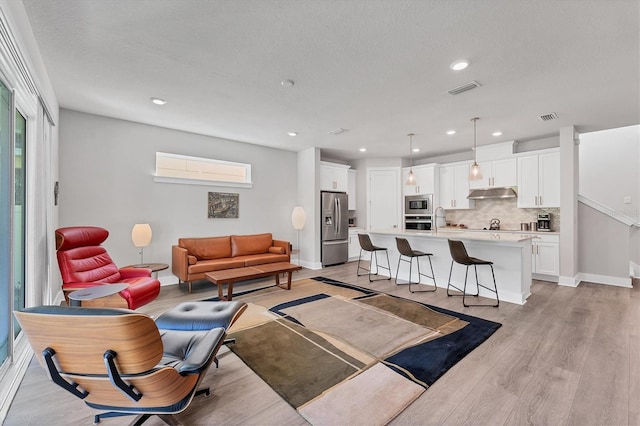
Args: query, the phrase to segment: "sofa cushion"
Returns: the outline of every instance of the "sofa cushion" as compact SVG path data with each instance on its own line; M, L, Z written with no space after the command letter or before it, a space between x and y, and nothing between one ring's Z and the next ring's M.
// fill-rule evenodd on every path
M268 252L274 254L285 254L285 248L283 247L269 247Z
M246 255L260 254L267 253L269 249L273 244L272 233L263 233L265 234L243 235L231 235L231 255L234 257Z
M283 254L276 254L267 253L263 254L246 256L242 256L237 258L239 260L243 259L246 266L253 266L270 263L283 262L288 262L289 260L288 256Z
M231 258L225 258L227 259L222 259L204 260L200 261L194 265L190 265L188 268L188 274L194 274L203 273L227 269L244 267L245 263L243 260L239 260Z
M185 248L188 252L199 260L206 260L226 258L231 257L231 251L230 236L224 236L222 237L188 238L180 238L178 242L179 246Z

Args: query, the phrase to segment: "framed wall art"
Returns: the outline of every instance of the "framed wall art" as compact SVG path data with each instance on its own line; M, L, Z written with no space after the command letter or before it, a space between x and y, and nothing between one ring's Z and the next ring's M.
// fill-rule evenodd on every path
M208 192L208 218L239 218L239 193Z

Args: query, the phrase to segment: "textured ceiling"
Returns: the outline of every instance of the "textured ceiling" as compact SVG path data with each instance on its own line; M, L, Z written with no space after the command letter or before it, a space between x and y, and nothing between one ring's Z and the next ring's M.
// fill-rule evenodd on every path
M470 150L473 140L472 117L481 117L477 124L478 145L513 140L523 141L556 135L561 126L575 125L580 133L640 123L640 9L638 0L538 0L534 1L492 0L209 0L60 0L54 1L24 0L24 5L60 104L64 108L294 151L316 146L322 148L324 156L347 160L368 157L409 157L407 133L415 133L414 145L421 149L420 157ZM474 80L482 86L452 97L446 91ZM454 73L448 65L460 57L472 61L468 69ZM539 115L556 112L559 120L541 121ZM169 101L160 108L148 100L154 96ZM342 127L350 131L336 136L327 132ZM286 78L296 82L290 89L280 85ZM444 133L451 128L458 132L451 137ZM504 133L499 137L490 136L497 129ZM297 137L287 136L288 131L299 132Z

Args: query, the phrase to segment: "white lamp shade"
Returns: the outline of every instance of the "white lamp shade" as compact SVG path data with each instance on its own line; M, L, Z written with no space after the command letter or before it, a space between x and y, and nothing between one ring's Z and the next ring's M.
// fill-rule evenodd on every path
M135 247L145 247L149 245L151 241L152 237L152 230L149 224L135 224L132 230L131 236L133 243Z
M296 206L298 207L295 207L292 213L292 217L291 218L294 229L299 230L303 229L305 225L306 219L305 211L304 210L301 206Z

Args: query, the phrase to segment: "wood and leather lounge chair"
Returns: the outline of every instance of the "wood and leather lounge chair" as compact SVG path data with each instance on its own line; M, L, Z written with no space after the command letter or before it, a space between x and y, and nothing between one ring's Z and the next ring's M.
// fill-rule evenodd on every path
M197 389L226 337L226 329L246 308L246 303L235 302L198 302L201 308L208 307L216 311L218 318L206 323L188 315L181 321L179 317L181 310L175 310L163 321L173 329L161 329L149 316L127 309L54 306L40 306L14 312L41 366L45 368L54 383L82 400L90 407L104 412L95 415L94 425L102 418L136 415L135 424L141 424L154 414L169 424L180 424L171 415L181 412L187 408L195 395L209 394L209 389Z

